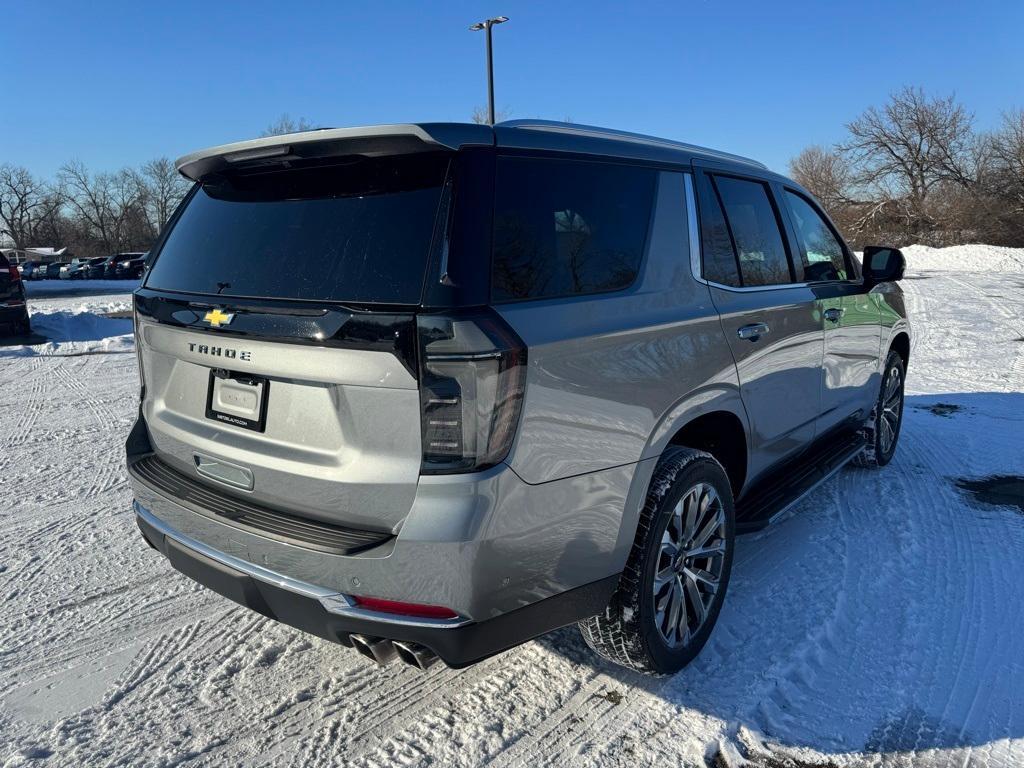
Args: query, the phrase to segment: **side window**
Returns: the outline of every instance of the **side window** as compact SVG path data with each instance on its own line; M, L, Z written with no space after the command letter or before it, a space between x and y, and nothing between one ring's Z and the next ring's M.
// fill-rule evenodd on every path
M794 282L778 222L766 185L758 181L743 180L725 176L716 176L714 180L723 205L736 251L743 286L757 286L783 284Z
M657 171L647 168L591 162L509 157L497 158L492 255L492 297L495 301L557 297L619 290L628 287L636 277L644 253L656 188Z
M839 241L827 223L807 200L797 193L786 190L785 195L799 242L803 251L803 261L804 277L806 281L847 280L848 276L843 249Z
M736 257L728 227L716 193L707 175L701 173L698 188L700 211L701 248L703 263L703 277L709 281L731 286L741 286Z

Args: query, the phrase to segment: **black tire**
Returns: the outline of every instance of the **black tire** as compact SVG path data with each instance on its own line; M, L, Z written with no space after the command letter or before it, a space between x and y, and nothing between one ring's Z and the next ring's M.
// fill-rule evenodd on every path
M28 312L26 311L22 319L15 323L14 330L16 335L28 336L31 332L31 326Z
M901 430L904 403L905 369L902 357L894 350L889 350L877 400L864 430L866 442L865 449L855 457L853 462L856 466L867 467L883 467L890 462L896 451ZM886 426L883 422L886 406L887 385L893 375L898 376L896 418L895 428L889 427L892 431L891 440L887 440Z
M617 589L604 613L578 623L583 637L596 653L613 662L641 672L662 675L675 673L695 658L707 641L715 624L727 590L733 557L735 532L734 507L730 483L722 466L709 454L688 448L670 447L662 456L650 482L647 498L639 520L635 541ZM720 501L724 522L717 539L723 542L724 554L701 561L720 569L717 586L704 610L706 616L689 637L673 648L658 625L658 614L655 604L655 573L660 562L664 562L662 539L673 517L676 506L700 483L712 487ZM681 599L689 612L695 604L691 594Z

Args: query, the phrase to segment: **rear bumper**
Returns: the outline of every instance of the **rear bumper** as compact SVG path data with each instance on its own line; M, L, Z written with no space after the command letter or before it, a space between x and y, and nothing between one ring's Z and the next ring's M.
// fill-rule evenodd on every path
M469 665L553 630L600 612L607 604L618 582L618 575L581 586L485 621L475 622L460 618L442 620L384 616L359 608L343 593L292 578L212 548L174 529L136 501L134 506L139 527L147 542L169 559L173 567L195 581L236 602L264 615L325 639L351 646L350 635L357 634L418 643L431 650L449 666L457 668Z

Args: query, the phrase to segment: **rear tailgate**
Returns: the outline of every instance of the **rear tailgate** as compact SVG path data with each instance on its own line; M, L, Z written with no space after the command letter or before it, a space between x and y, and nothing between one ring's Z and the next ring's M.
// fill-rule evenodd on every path
M201 319L216 308L144 290L137 294L139 352L147 390L142 410L154 449L160 458L182 473L230 494L251 498L260 504L355 528L390 531L399 524L412 505L421 462L418 382L407 363L415 332L413 315L372 315L329 309L298 314L239 304L217 306L232 317L232 330L214 329ZM265 380L262 424L248 427L211 416L211 390L218 378L215 374L243 379L239 389L246 390L246 380Z
M153 447L159 458L195 480L259 504L343 526L382 531L396 531L413 504L422 459L414 309L420 304L425 272L437 250L435 232L450 158L438 152L406 157L350 158L327 165L275 167L215 176L196 188L155 256L144 286L136 295L140 360L144 379L143 413Z

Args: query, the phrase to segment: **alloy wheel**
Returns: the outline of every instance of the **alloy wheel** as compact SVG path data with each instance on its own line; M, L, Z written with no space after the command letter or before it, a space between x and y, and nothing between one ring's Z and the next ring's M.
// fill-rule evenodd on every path
M716 490L710 484L701 482L687 490L672 510L661 540L653 586L655 621L662 638L671 648L685 646L705 623L718 592L725 561L726 547L726 517L723 503Z
M883 454L888 454L894 444L899 426L902 410L903 393L901 384L902 377L898 367L892 367L886 380L882 403L882 410L879 422L880 435L879 446Z

